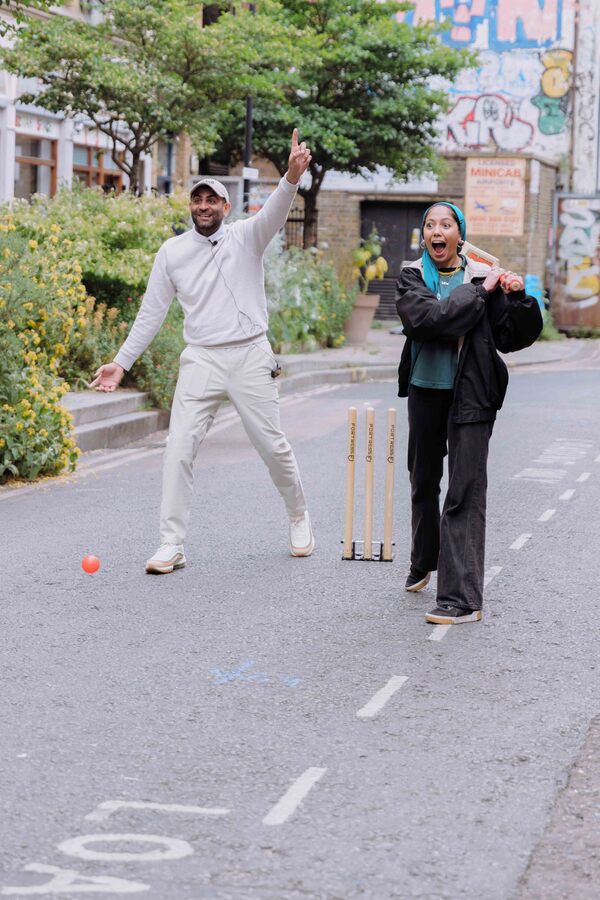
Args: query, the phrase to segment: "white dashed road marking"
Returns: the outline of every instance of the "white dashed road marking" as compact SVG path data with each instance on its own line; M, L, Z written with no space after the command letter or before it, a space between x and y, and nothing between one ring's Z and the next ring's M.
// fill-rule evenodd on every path
M587 440L556 439L553 443L542 452L533 462L541 467L530 467L522 470L512 477L519 479L545 483L554 483L562 479L567 472L566 468L556 468L556 466L572 466L581 461L591 450L592 442Z
M452 626L450 625L436 625L428 636L427 640L437 641L441 641L448 631Z
M590 476L591 472L584 472L575 480L579 483L585 482Z
M327 769L323 768L311 767L304 772L291 786L283 796L263 819L263 824L273 826L282 824L293 814L312 788L325 773Z
M491 567L486 571L484 579L484 588L488 586L493 579L502 571L502 566L495 566Z
M559 499L564 501L568 500L572 498L576 492L575 489L569 489L564 492L564 493L560 495Z
M563 469L546 469L526 468L514 476L515 478L520 479L546 483L555 483L563 478L567 471Z
M511 544L509 549L518 550L522 548L532 536L529 532L522 534Z
M408 676L393 676L384 687L379 690L368 702L368 703L359 710L356 715L360 718L372 718L382 709L389 700L403 685L408 680Z
M549 520L553 517L556 512L556 509L547 509L538 519L539 522L545 522Z
M444 638L448 631L453 626L449 625L436 625L426 639L433 641L440 641ZM503 566L492 566L485 572L484 581L484 588L486 588L491 582L502 570Z
M584 457L591 449L593 441L584 440L556 439L550 447L546 448L542 453L535 461L536 463L549 464L573 465Z

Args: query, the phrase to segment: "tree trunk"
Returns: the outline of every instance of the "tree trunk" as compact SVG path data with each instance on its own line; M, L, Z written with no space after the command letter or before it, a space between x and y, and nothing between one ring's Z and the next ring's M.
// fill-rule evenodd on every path
M317 220L318 216L317 201L320 186L314 186L307 191L300 192L304 198L303 248L306 250L311 247L316 246L318 237L317 230Z
M129 191L136 196L138 196L140 192L139 188L141 172L141 166L140 153L134 151L132 154L131 163L129 169Z

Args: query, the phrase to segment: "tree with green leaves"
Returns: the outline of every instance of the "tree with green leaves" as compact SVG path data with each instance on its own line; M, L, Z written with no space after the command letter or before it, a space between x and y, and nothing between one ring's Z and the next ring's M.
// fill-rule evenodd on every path
M28 11L36 9L38 10L49 11L51 7L58 7L62 5L63 0L0 0L0 13L4 10L11 14L12 19L6 19L0 16L0 37L11 34L16 31L17 26L25 20Z
M278 95L280 81L285 83L293 52L293 34L275 16L253 15L241 7L222 14L213 26L202 28L200 19L202 4L185 0L103 0L103 20L95 25L57 14L42 22L32 18L19 31L11 48L0 51L0 65L21 76L39 78L40 92L21 96L21 101L86 119L111 140L113 162L129 177L131 191L139 190L141 157L161 138L168 139L185 129L199 153L211 152L217 139L217 114L230 103L249 94L272 102Z
M299 188L305 204L304 247L315 244L317 198L326 173L333 169L354 173L372 172L384 166L398 179L439 169L435 143L437 118L448 108L448 96L439 79L453 79L461 69L474 64L474 55L446 47L438 38L439 26L433 22L411 25L398 21L397 12L411 8L410 4L375 0L283 0L271 11L277 21L302 33L300 45L307 51L307 62L296 69L294 80L286 89L284 104L255 103L253 151L270 160L282 174L286 164L286 137L292 125L297 125L312 154L310 186ZM228 118L229 133L224 133L224 146L239 158L242 144L241 112Z

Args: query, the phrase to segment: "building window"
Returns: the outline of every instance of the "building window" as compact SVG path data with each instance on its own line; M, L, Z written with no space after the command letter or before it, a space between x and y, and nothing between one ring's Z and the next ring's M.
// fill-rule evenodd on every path
M173 190L174 162L174 143L159 141L156 150L156 175L157 189L159 193L171 194Z
M122 188L123 174L109 152L90 147L75 145L73 151L73 173L86 187L100 186L106 191L114 190L119 192Z
M53 196L56 191L56 164L57 142L53 140L33 138L17 135L16 142L15 173L15 189L14 194L16 198L29 199L33 194L38 193Z

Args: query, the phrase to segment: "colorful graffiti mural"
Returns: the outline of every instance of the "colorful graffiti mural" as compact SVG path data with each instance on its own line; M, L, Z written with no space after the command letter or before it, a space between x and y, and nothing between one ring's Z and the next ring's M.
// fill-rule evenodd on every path
M455 101L446 122L445 134L447 149L463 148L485 148L491 144L509 152L529 150L557 159L566 152L572 101L572 77L573 0L416 0L414 11L398 15L409 23L426 19L450 22L451 28L442 37L443 42L456 47L468 47L479 51L479 67L463 72L449 89Z
M563 0L413 0L415 7L412 11L398 14L399 18L411 23L426 19L451 22L452 27L443 37L444 42L454 47L481 46L480 41L485 39L485 46L499 51L530 47L547 48L562 38ZM487 31L487 38L482 37Z
M576 326L600 327L600 197L558 197L557 209L556 279L552 299L552 306L557 323L562 327Z
M532 125L515 115L509 102L500 95L484 94L477 97L460 97L446 120L449 139L460 145L471 148L483 148L491 143L503 151L522 151L530 144L534 129Z
M572 66L573 52L563 49L557 49L541 54L540 61L544 68L540 80L540 93L531 100L532 104L538 108L540 112L538 127L541 133L547 135L559 134L565 130L567 121L569 94L572 82Z

